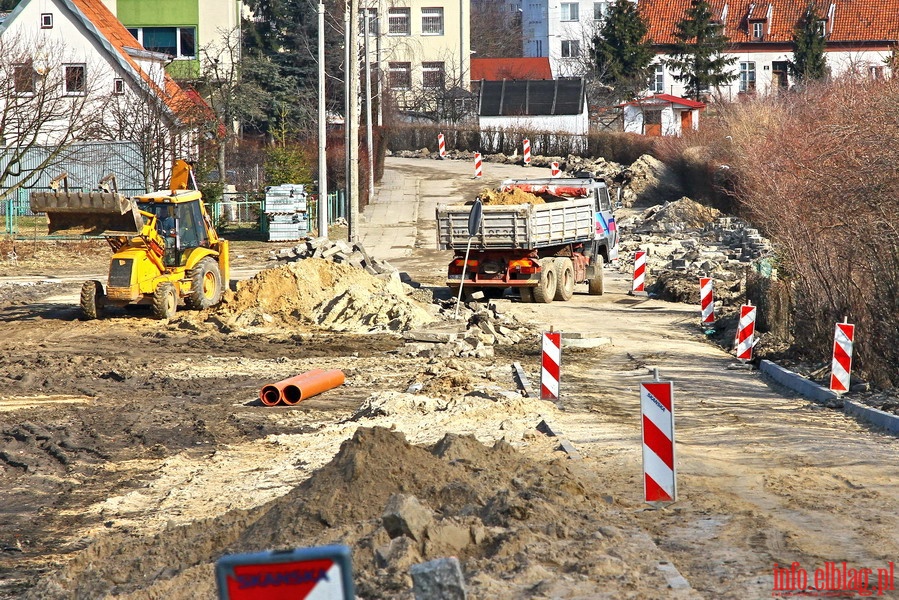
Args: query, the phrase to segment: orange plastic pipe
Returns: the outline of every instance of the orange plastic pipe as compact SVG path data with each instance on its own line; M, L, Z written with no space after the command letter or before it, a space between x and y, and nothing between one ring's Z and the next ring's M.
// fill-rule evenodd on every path
M284 386L282 390L281 400L286 404L290 406L298 403L303 400L339 386L345 382L345 376L343 372L335 369L316 374L304 379L290 383Z
M304 373L272 384L268 384L262 387L259 394L259 398L265 406L274 406L282 400L282 392L285 386L303 381L308 378L324 372L322 369L315 369Z

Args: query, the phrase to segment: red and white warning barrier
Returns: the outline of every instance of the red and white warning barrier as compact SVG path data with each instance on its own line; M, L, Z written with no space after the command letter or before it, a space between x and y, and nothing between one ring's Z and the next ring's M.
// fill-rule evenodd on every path
M445 137L443 133L438 133L438 147L439 155L441 159L445 159L447 155L446 148Z
M713 278L700 277L700 294L701 316L701 321L703 324L715 322L713 290Z
M633 284L632 291L635 293L645 293L646 251L636 251L634 261Z
M542 357L541 390L540 397L544 400L559 400L559 394L561 357L561 332L544 332L542 340Z
M750 304L740 306L740 315L738 324L736 346L737 344L737 358L742 361L750 361L752 358L754 343L754 332L756 317L756 307Z
M641 382L640 394L642 421L644 488L644 497L646 502L670 502L676 500L676 483L674 421L673 406L673 382Z
M844 393L849 390L854 338L855 325L846 322L836 324L833 348L832 369L830 384L830 389L839 394Z
M561 176L560 166L558 162L552 162L551 165L551 177L556 178Z
M531 159L531 153L530 142L528 138L523 139L523 159L525 167L530 165Z
M476 152L474 156L475 166L475 178L480 178L483 176L482 165L482 157L480 153Z

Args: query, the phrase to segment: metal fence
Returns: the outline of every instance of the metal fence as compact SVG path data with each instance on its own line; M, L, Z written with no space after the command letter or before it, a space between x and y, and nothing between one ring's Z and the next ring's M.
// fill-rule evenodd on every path
M251 235L268 233L268 222L264 215L264 194L246 193L231 193L225 195L221 201L212 203L207 207L216 226L227 232ZM29 201L30 189L20 189L0 201L0 222L4 234L15 239L60 239L60 236L48 236L48 222L45 214L36 214L31 211ZM328 223L333 224L348 217L348 210L345 192L341 190L328 194ZM318 197L312 194L309 199L307 205L309 223L312 228L317 227L317 217ZM142 190L119 190L126 195L138 195L145 192Z

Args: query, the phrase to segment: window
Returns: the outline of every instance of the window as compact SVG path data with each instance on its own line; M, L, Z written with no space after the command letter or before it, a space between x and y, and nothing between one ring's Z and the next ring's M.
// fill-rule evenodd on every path
M562 58L577 58L580 56L579 47L579 42L576 40L563 40L561 43L561 54Z
M443 89L445 86L445 66L443 62L422 62L423 78L423 87L428 88L436 88Z
M561 21L579 21L579 3L561 3Z
M130 28L129 32L140 42L145 49L170 55L178 59L193 59L196 55L196 46L195 29L191 27L146 27L142 28Z
M35 90L35 83L37 74L31 63L27 64L20 64L14 65L14 71L13 76L15 93L23 95L33 94Z
M115 78L114 80L113 93L116 95L120 95L124 94L125 88L123 79L119 78Z
M378 35L378 24L377 9L372 8L363 9L363 27L366 23L368 26L368 35ZM366 31L363 28L363 34Z
M764 23L760 22L752 23L752 35L753 39L760 40L763 36Z
M664 71L664 67L661 63L655 66L653 78L650 84L650 89L655 93L665 93Z
M65 75L64 82L64 94L77 95L84 94L86 90L85 69L85 65L80 64L76 65L64 65L64 71Z
M885 72L885 66L870 66L869 71L870 77L875 80L883 80Z
M391 62L389 65L389 84L391 89L411 89L411 63L407 62Z
M608 2L594 2L593 7L594 16L593 17L595 21L599 21L605 18L608 12Z
M740 77L739 92L753 92L756 88L756 71L755 62L740 62Z
M388 35L410 35L410 8L391 8L388 12Z
M821 20L817 21L817 32L822 36L826 37L826 29L827 21L825 20Z
M443 35L444 31L444 19L443 8L422 8L422 35Z
M53 13L41 13L41 29L48 29L53 28Z
M542 40L536 40L534 41L535 47L535 57L543 57L543 53Z

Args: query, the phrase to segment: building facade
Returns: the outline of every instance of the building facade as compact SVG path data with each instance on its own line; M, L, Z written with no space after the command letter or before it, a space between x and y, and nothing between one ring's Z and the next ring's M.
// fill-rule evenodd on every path
M239 0L102 0L105 4L146 49L166 54L173 59L166 69L175 78L190 78L198 75L201 64L199 57L200 49L222 44L225 37L239 31L243 3Z
M454 111L453 103L463 98L470 85L470 0L402 0L397 2L364 2L360 4L361 23L368 28L368 59L371 69L375 96L384 97L403 113L424 115L441 118Z
M709 91L710 97L728 101L756 95L767 95L789 88L794 82L788 67L793 59L793 34L809 5L808 0L786 0L762 2L712 0L710 4L714 19L722 25L731 45L727 55L737 59L732 68L733 83ZM893 52L899 43L899 0L833 0L814 3L821 18L818 25L826 40L825 55L831 74L836 77L849 72L876 79L892 76L890 66ZM648 38L652 40L659 58L650 87L651 92L683 96L685 87L663 63L673 46L676 23L682 20L691 0L640 0L638 6L649 27Z

